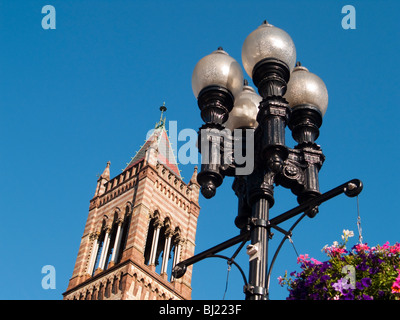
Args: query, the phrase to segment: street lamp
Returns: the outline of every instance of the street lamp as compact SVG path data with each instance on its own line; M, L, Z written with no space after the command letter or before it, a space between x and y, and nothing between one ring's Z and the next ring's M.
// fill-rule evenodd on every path
M194 70L192 78L193 93L197 99L204 123L198 134L199 139L198 144L202 159L201 169L197 178L204 198L212 198L226 175L234 177L233 188L238 198L238 214L234 223L240 230L240 235L178 264L174 269L175 277L182 276L188 265L214 255L225 248L243 242L232 258L226 260L232 263L233 259L248 240L252 243L246 247L249 258L249 279L245 283L246 299L257 300L268 299L268 284L270 273L268 266L268 241L272 237L271 228L281 231L286 238L290 237L291 231L303 216L315 217L321 203L341 193L354 197L362 190L362 182L355 179L321 195L319 188L318 175L325 158L319 145L315 143L319 135L319 129L328 104L328 93L324 82L316 75L296 62L296 49L290 36L285 31L265 22L255 30L245 39L242 49L242 60L244 68L258 90L259 95L244 81L240 65L221 48L200 60ZM280 185L291 190L296 195L299 206L272 219L269 216L269 210L274 204L274 185ZM250 171L244 174L236 170L242 166L237 162L238 148L252 158L254 165ZM305 212L289 231L284 230L277 225L302 212ZM285 138L286 125L291 130L293 138L298 144L293 148L286 147ZM242 148L250 138L254 142L254 149ZM238 129L242 135L235 135ZM240 139L243 143L235 143Z
M194 95L197 97L199 107L201 111L201 117L205 123L200 129L204 134L200 135L198 144L200 152L209 154L207 164L202 164L201 171L196 178L201 186L201 191L205 198L210 198L214 196L217 188L223 182L223 176L220 170L220 153L217 151L222 142L219 135L225 128L221 125L227 120L234 103L234 95L238 94L242 89L243 85L243 73L239 63L220 47L218 49L200 60L195 67L192 77L192 87ZM207 144L207 150L201 147Z
M237 95L234 102L234 106L231 112L230 112L228 120L225 122L224 126L232 132L236 129L255 129L258 125L256 118L258 111L258 106L262 99L255 91L250 85L249 87L247 80L244 80L243 90Z

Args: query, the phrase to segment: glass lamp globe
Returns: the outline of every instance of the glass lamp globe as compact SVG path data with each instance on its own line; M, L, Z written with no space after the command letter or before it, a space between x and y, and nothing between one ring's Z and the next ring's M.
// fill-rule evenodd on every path
M232 131L238 128L256 128L258 125L256 119L258 111L258 107L262 99L255 91L253 88L245 84L242 91L235 99L233 110L229 113L229 117L224 126Z
M193 92L196 98L198 97L200 91L206 87L211 86L219 86L229 90L233 96L234 96L241 92L243 85L243 72L239 63L221 48L217 48L219 49L202 58L195 66L192 76L192 86Z
M287 90L285 96L284 96L292 109L297 106L306 104L311 105L315 107L320 111L323 117L326 112L328 104L328 92L326 87L323 81L316 75L312 73L306 68L298 64L294 69L291 75L290 81L288 83Z
M252 78L253 69L256 64L262 60L268 58L272 58L280 60L285 63L286 63L290 71L293 70L296 59L296 51L295 46L290 36L285 31L270 24L264 21L264 23L251 33L249 35L245 40L242 49L242 60L244 68L248 75Z

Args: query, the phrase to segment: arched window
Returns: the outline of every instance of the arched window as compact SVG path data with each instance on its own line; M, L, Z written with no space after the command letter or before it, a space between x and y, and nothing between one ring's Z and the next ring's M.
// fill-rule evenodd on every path
M118 214L116 213L115 212L113 222L109 232L109 238L106 249L104 259L102 266L104 266L100 269L105 270L109 267L111 262L115 265L116 259L116 252L119 248L119 246L121 238L121 229L122 221L118 218Z
M151 219L149 223L148 231L146 241L144 253L144 262L147 266L148 265L150 264L150 260L151 252L152 242L154 231L154 219Z
M156 272L160 274L161 274L163 270L162 271L163 252L164 254L166 239L166 227L164 226L162 226L159 233L159 236L156 248L155 255L155 259L154 263L156 267Z
M181 249L182 241L183 243L181 236L181 231L179 227L175 227L174 234L172 240L172 242L171 255L173 251L173 258L169 260L168 266L168 270L172 270L174 266L180 262ZM174 279L171 273L170 280L171 281L175 280Z
M96 270L98 269L100 260L100 256L102 251L104 240L105 232L103 231L100 235L97 241L97 249L94 264L92 268L91 269L91 275L93 276Z
M158 242L158 238L160 233L161 226L157 212L156 211L155 217L150 220L148 230L144 254L144 263L147 265L151 265L155 264L155 252L154 247L156 247Z
M95 271L99 268L101 259L101 254L103 251L104 242L106 235L106 230L105 228L106 220L103 220L103 221L100 234L98 235L97 240L94 240L95 242L93 246L92 257L89 264L89 268L88 272L92 275L94 275Z
M120 247L117 253L116 254L116 261L114 262L118 263L120 262L122 258L123 252L125 250L127 243L130 226L131 222L132 214L131 214L129 206L127 206L125 210L125 216L121 231L122 231L121 239L120 243Z
M180 231L178 227L173 231L171 228L171 221L167 217L161 225L160 221L157 215L150 220L144 255L144 261L146 265L154 266L156 272L162 275L169 273L179 257L180 247Z
M97 269L105 270L110 267L120 262L123 250L125 249L131 217L129 208L127 205L126 211L125 220L120 219L116 211L111 226L106 226L107 219L104 220L102 226L100 234L95 241L92 249L92 253L88 267L88 274L94 275Z

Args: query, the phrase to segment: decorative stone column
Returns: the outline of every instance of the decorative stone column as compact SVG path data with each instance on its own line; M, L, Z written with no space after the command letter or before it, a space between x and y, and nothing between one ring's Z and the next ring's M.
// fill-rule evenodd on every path
M99 238L100 234L97 232L93 232L95 233L90 234L89 238L93 243L90 258L87 269L87 274L89 274L91 276L93 273L94 264L98 253L99 243Z
M178 235L175 240L175 250L174 255L172 268L174 268L174 266L180 262L180 256L181 248L183 241ZM174 281L174 277L172 275L171 278L171 282Z
M104 270L105 266L106 258L109 244L110 240L110 233L111 229L107 227L105 230L105 236L104 238L102 250L98 269L102 270L100 271Z
M160 274L162 275L167 273L168 263L171 245L172 234L171 230L167 230L165 235L166 239L164 247L163 258L162 263L161 270Z
M117 222L117 229L114 244L113 251L110 263L109 262L109 267L114 266L118 257L120 247L122 236L122 231L121 233L122 225L122 219L119 219Z
M159 236L162 225L159 221L156 221L154 224L154 230L152 244L149 263L150 266L155 265L155 262L158 244Z

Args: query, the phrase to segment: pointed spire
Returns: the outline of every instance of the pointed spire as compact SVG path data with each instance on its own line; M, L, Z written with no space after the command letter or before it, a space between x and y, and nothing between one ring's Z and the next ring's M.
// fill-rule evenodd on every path
M103 172L99 177L97 181L97 184L95 193L94 197L99 196L100 196L104 193L105 189L105 183L109 181L110 179L110 166L111 162L109 161L108 160L107 165Z
M189 183L190 184L195 184L199 185L197 181L197 174L198 168L196 165L194 168L194 171Z
M101 180L102 178L108 180L110 180L110 166L111 162L109 161L108 160L107 165L102 174L100 177Z
M160 121L156 124L155 128L147 139L144 145L140 147L139 151L137 151L135 155L127 165L124 171L127 170L136 164L144 159L149 163L155 164L158 163L162 164L165 166L178 177L182 179L176 158L166 129L165 124L166 118L164 117L164 113L167 109L164 102L160 108L161 114Z

